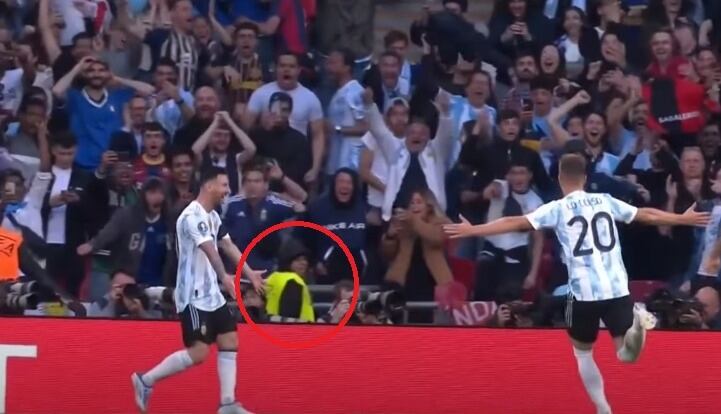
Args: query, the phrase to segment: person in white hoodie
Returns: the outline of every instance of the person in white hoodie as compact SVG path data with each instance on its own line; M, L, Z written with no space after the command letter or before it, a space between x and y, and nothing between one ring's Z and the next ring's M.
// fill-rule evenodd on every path
M380 152L390 167L386 184L382 210L382 219L389 222L394 207L407 205L413 192L429 189L436 198L442 210L446 209L445 176L447 171L446 160L453 149L452 124L450 117L450 96L445 92L438 94L434 103L439 113L439 120L435 138L431 141L431 132L429 126L421 120L412 120L406 128L404 141L399 140L388 128L373 99L373 91L366 87L363 97L371 134L376 141Z

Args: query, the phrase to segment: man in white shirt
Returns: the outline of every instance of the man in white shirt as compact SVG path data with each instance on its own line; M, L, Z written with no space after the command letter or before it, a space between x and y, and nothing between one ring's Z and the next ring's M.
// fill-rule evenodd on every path
M380 152L390 167L382 209L382 219L389 222L394 207L406 208L414 191L428 189L433 193L442 209L446 208L445 178L447 170L446 161L453 148L452 127L450 116L450 99L447 93L439 93L434 103L440 114L436 136L432 141L429 127L421 121L411 122L407 128L405 142L398 140L388 129L374 101L372 89L367 88L363 96L372 136L376 139Z
M281 91L290 95L293 101L293 107L290 119L290 126L307 136L310 131L313 157L312 167L304 177L306 183L315 182L320 171L325 149L325 126L321 104L316 95L305 87L299 84L298 79L300 72L299 57L293 54L285 53L279 55L276 60L276 70L277 80L261 87L253 93L248 103L242 121L242 125L245 130L250 130L257 125L260 117L269 108L270 98L276 92Z

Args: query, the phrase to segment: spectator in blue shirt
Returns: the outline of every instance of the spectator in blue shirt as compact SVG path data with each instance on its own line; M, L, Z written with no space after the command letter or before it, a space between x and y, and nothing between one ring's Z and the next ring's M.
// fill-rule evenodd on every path
M284 199L275 193L269 192L269 177L265 167L259 164L247 166L243 173L242 180L243 195L233 198L225 211L223 223L232 240L241 251L245 250L253 238L269 227L292 218L298 212L302 212L303 208L302 204L295 204ZM276 264L276 258L281 242L281 235L275 232L262 240L250 253L248 257L248 264L252 267L272 271Z
M70 122L70 128L78 142L78 150L76 158L76 163L79 167L87 169L94 169L99 166L103 152L108 148L111 138L111 134L123 127L123 112L125 104L137 93L146 96L154 93L154 88L150 85L141 82L124 79L115 76L111 73L107 64L93 57L85 57L67 74L53 86L52 92L56 98L65 101L65 106ZM73 81L81 74L85 85L82 89L73 88ZM122 86L122 88L108 89L111 84Z

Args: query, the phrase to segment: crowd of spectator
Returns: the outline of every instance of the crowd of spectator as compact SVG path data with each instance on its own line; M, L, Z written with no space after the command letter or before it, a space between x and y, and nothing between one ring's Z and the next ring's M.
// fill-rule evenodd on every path
M619 236L631 280L655 280L671 302L681 312L679 325L721 329L718 276L721 266L721 103L721 2L706 0L496 0L489 21L471 21L468 0L417 1L417 16L411 25L382 33L382 51L374 46L376 0L33 0L0 6L0 86L2 231L23 234L19 275L33 279L39 268L49 289L69 301L91 302L90 316L159 317L144 287L174 287L176 270L175 219L195 196L197 175L206 167L221 167L227 172L232 193L221 208L224 228L241 252L263 230L293 218L314 222L337 234L347 246L363 284L401 293L407 302L435 302L445 310L467 301L490 301L501 305L487 323L496 326L552 324L568 278L555 239L545 232L507 234L452 244L444 238L440 227L462 215L474 223L528 213L560 195L556 177L558 156L573 151L589 159L588 191L608 193L631 204L682 212L693 204L712 212L712 223L704 229L621 226ZM344 253L328 236L303 228L270 234L249 253L248 262L255 269L268 269L266 298L246 290L244 299L257 319L337 322L350 304L352 270ZM314 311L310 285L336 285L328 314ZM393 316L358 312L360 323L391 323ZM433 311L414 311L409 322L433 323Z

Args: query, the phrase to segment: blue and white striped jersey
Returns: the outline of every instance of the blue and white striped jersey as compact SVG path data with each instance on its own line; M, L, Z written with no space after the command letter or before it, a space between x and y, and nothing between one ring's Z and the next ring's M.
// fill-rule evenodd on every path
M526 217L535 229L548 228L554 229L563 250L563 258L568 268L570 289L577 301L601 301L625 296L629 294L627 273L624 265L615 221L629 223L634 220L638 209L606 194L587 193L583 191L575 191L558 200L545 204Z
M227 302L219 289L218 277L207 256L198 246L208 241L212 241L217 249L217 244L221 226L221 219L216 211L207 212L199 202L193 200L183 211L176 222L178 258L178 266L176 288L174 293L176 308L179 314L189 305L204 311L211 312L219 308ZM229 238L227 232L222 238Z

